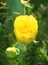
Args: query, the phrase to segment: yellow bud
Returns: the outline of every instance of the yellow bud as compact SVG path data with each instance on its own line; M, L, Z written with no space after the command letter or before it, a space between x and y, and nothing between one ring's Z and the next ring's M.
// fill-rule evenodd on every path
M17 48L13 47L8 47L6 50L6 56L9 58L13 58L18 54L19 50Z
M17 17L16 18L14 22L14 32L17 38L17 40L27 43L33 41L35 38L37 34L38 30L38 24L36 18L31 15L30 16L26 15L22 15Z
M31 0L21 0L21 3L26 6L29 2Z

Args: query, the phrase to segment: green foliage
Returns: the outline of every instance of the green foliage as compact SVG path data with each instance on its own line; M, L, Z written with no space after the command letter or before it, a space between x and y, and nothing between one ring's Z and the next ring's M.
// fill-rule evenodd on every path
M3 65L48 65L48 1L46 0L35 0L37 1L33 0L29 0L31 1L29 2L32 8L26 7L26 8L22 5L24 4L21 4L20 0L0 0L0 64ZM14 27L13 26L14 22L13 22L16 16L20 15L20 14L24 15L24 14L29 14L27 15L31 14L34 15L37 19L38 20L39 28L38 34L36 38L36 40L39 42L31 42L30 44L26 45L21 42L17 42L16 38L14 34L14 30L13 32ZM12 47L10 46L14 46L20 49L20 54L16 56L16 57L11 59L6 57L5 51L7 47ZM26 13L25 13L24 8L26 11Z

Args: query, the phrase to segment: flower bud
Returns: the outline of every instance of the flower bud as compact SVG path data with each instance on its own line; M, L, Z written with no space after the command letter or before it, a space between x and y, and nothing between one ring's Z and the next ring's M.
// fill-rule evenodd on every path
M29 2L30 0L21 0L21 2L25 7Z
M17 55L19 54L19 49L18 49L14 47L8 47L6 50L6 56L9 58L13 58Z

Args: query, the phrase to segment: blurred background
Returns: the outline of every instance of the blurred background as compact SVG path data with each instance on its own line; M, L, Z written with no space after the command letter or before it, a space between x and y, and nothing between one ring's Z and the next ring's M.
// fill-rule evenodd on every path
M37 42L33 42L33 44L29 44L27 48L27 50L25 54L25 57L23 53L21 57L22 58L24 59L22 59L24 63L24 64L25 65L48 65L48 0L30 0L29 4L33 7L31 8L27 7L25 8L26 10L26 14L30 15L31 14L35 16L38 21L39 29L38 34L36 38L36 40L39 42L35 43ZM18 64L16 64L16 58L15 58L13 63L10 63L14 60L9 61L11 60L7 58L5 52L6 48L10 46L15 45L16 41L16 37L15 37L13 29L14 29L13 24L15 22L13 22L16 16L18 16L20 14L24 14L24 7L21 3L20 0L0 0L0 65L14 65L12 64L16 65L23 65L23 63L20 62L20 60L19 58ZM23 57L24 56L24 58Z

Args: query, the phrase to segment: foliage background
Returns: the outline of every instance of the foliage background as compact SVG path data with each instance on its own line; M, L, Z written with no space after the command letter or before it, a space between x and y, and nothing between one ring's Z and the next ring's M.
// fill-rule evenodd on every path
M28 9L30 8L26 7L27 14L33 13L31 14L33 15L37 18L39 26L39 30L38 34L36 38L37 41L38 39L38 43L37 44L33 43L34 44L29 44L27 48L27 52L26 53L22 53L22 51L18 61L16 63L16 58L12 59L8 59L6 56L5 52L6 48L10 46L15 45L16 41L16 40L13 30L13 23L15 22L13 22L15 18L17 15L16 13L13 13L17 11L18 12L22 14L24 14L23 9L24 11L24 6L22 6L22 3L21 5L20 0L0 0L0 64L3 65L14 65L12 64L17 65L23 65L24 62L24 65L48 65L48 0L30 0L30 4L32 5L32 9ZM21 57L23 61L19 61L21 60Z

